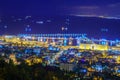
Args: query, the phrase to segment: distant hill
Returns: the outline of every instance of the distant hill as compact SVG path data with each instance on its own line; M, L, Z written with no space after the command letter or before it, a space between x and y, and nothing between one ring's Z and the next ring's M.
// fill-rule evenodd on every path
M32 34L47 33L45 34L52 33L84 33L88 34L89 37L104 38L110 39L114 39L118 38L119 40L120 32L120 20L108 19L99 18L93 17L84 17L68 16L56 16L52 17L52 16L47 17L41 16L23 16L13 16L9 17L3 16L5 17L1 17L0 28L0 34L14 34L25 33ZM64 30L61 29L64 28L68 28ZM29 30L26 30L27 29Z

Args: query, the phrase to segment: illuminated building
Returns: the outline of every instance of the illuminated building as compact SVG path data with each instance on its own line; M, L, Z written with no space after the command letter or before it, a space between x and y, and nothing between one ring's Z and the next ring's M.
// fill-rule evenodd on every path
M80 43L80 38L77 37L76 40L77 38L77 44L79 47Z
M67 46L67 39L65 37L64 42L64 46Z
M70 36L69 41L69 45L72 45L72 42L73 40Z
M33 52L37 55L39 55L41 50L40 49L39 47L35 47L33 50Z
M118 45L119 45L120 42L118 41L120 40L114 41L103 39L91 39L86 37L86 34L20 34L16 36L16 39L15 36L8 38L9 36L7 37L6 35L5 38L7 42L11 42L16 43L14 42L20 43L21 39L20 41L21 38L23 38L28 41L21 42L24 44L30 44L34 46L44 46L48 47L49 45L56 46L63 49L74 48L86 50L97 50L104 51L117 49L117 50L119 49L120 50L119 46L115 46ZM17 39L18 37L20 39L19 40Z
M42 63L42 59L35 56L31 56L29 57L24 61L27 63L29 64L27 65L33 65L35 63Z
M81 49L90 50L96 50L105 51L103 50L107 51L109 48L109 46L108 45L104 45L94 44L80 44L79 48Z
M11 59L15 65L16 63L17 65L17 62L15 54L10 54L9 59Z
M60 63L60 69L62 70L69 71L73 71L76 66L75 64L65 63Z

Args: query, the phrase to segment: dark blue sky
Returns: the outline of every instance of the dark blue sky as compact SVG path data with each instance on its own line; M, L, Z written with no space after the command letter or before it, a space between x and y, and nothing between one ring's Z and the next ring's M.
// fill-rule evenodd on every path
M120 7L120 0L1 0L0 3L0 14L3 15L46 15L44 16L49 15L87 15L92 16L90 15L98 16L115 17L120 17L120 9L119 11Z
M64 28L65 20L66 18L70 18L68 17L63 17L64 15L67 16L72 16L70 19L70 26L68 26L68 33L87 33L90 35L92 35L100 37L99 35L105 34L102 31L101 33L101 29L104 28L109 30L106 36L107 37L113 37L115 38L120 36L120 0L0 0L0 18L2 18L2 21L0 25L0 34L5 33L5 32L8 34L13 34L24 33L24 30L27 25L30 25L31 29L32 27L32 32L30 33L57 33L61 32L61 27L63 26ZM21 18L21 15L23 20L24 21L19 22L15 22L11 19L8 19L8 17L6 17L6 19L5 20L3 16L12 16L17 16L17 18ZM24 20L24 17L27 16L32 16L32 21L33 20L35 21L33 22L27 22L30 20ZM42 25L36 25L36 21L41 19L46 23ZM45 22L48 19L52 19L52 21L50 24ZM87 17L98 17L94 19L90 19ZM41 16L43 17L47 16L47 19L42 19ZM6 24L8 28L4 29L4 28ZM35 16L40 19L33 18ZM77 16L79 16L81 17L73 18ZM85 19L81 18L82 17L80 16L85 17ZM61 17L63 19L60 19L60 15ZM57 19L56 17L57 15ZM97 33L98 35L96 35ZM15 18L16 20L16 17Z

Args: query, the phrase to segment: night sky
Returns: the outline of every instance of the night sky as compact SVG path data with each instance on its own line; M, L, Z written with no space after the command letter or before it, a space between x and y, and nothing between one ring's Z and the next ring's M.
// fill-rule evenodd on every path
M64 14L69 15L92 15L103 16L120 17L120 0L1 0L0 3L0 14L3 15L66 15Z
M120 5L120 0L1 0L0 3L0 14L3 15L61 15L59 14L64 15L72 15L70 14L75 15L92 15L105 16L120 17L120 9L119 11Z
M67 26L68 29L67 33L87 33L91 35L95 35L93 37L97 36L95 34L97 33L102 34L106 33L103 29L108 29L108 31L106 37L118 37L119 39L120 33L120 0L1 0L0 3L0 15L2 22L1 20L0 27L0 34L4 33L11 34L25 33L24 30L25 26L29 24L32 29L31 33L65 33L67 32L61 32L61 27L63 26L67 27L66 26L64 23L67 18L70 18L70 24L71 25ZM24 21L14 23L12 22L13 20L13 16L18 16L14 18L22 18L26 16L33 16L31 20L34 20L34 24L29 21L24 20ZM35 24L35 21L47 21L48 19L52 20L52 22L48 24L49 23L46 23L42 25ZM6 28L8 29L6 30L4 30L3 27ZM12 16L12 19L9 18ZM7 27L4 26L7 25Z

